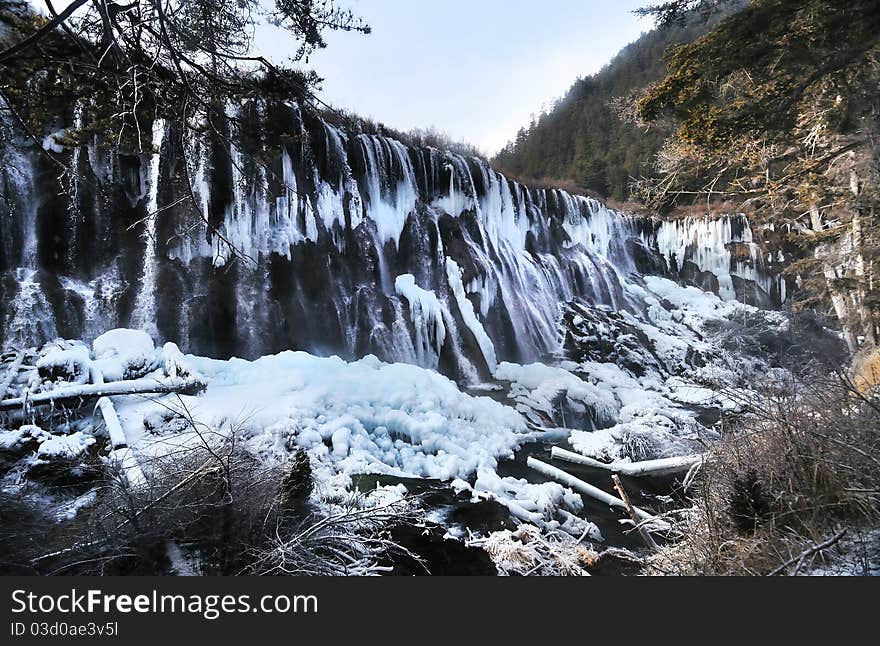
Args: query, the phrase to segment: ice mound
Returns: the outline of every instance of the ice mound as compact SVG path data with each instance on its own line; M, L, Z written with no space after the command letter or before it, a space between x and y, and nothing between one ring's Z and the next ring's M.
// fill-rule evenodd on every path
M471 396L460 391L455 383L438 373L407 364L386 364L371 356L349 364L338 357L322 358L300 352L287 352L250 361L235 359L224 361L188 356L185 361L208 380L207 392L197 397L168 397L159 402L120 402L119 413L128 438L137 438L137 450L146 455L168 452L172 446L201 441L192 430L173 435L151 433L159 407L196 420L199 428L208 428L217 433L239 432L251 450L265 459L283 459L298 446L307 450L313 463L343 476L341 484L352 474L372 473L444 479L467 478L482 468L494 469L499 458L510 456L528 431L522 418L514 410L488 398Z

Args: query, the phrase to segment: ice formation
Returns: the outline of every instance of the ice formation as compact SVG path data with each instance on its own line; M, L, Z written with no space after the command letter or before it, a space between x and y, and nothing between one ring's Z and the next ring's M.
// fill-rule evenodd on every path
M554 441L601 460L645 459L688 453L713 431L700 420L700 410L733 407L708 386L712 377L735 374L734 359L716 347L703 322L759 311L737 299L771 307L785 299L785 286L742 216L657 222L616 212L594 199L557 190L529 188L493 170L485 161L431 148L414 148L384 136L346 131L290 105L259 103L226 108L251 127L286 134L280 147L259 150L270 163L255 163L251 141L195 136L169 137L166 124L153 124L153 152L135 157L88 142L55 150L91 182L75 184L76 201L59 205L36 197L69 195L44 171L28 142L4 138L0 171L0 346L43 346L34 381L16 385L24 394L49 391L62 381L198 378L208 383L204 394L114 399L127 447L124 462L139 461L148 476L151 458L203 441L195 429L209 429L217 438L237 433L250 451L268 461L284 461L296 448L307 451L324 492L351 488L360 474L438 479L467 497L498 500L520 522L572 532L584 530L582 498L560 484L504 474L502 466L526 443ZM0 449L15 451L27 446L39 459L62 456L72 459L93 450L97 427L68 427L65 435L25 426L0 433ZM181 200L173 169L186 168L192 194ZM89 502L68 501L70 514Z

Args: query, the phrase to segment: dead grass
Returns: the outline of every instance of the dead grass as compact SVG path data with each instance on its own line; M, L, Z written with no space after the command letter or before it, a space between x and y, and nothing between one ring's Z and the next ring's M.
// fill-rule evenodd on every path
M862 393L842 371L824 376L764 384L760 398L740 402L746 412L731 425L713 447L689 494L693 504L678 525L684 539L667 547L651 560L649 570L673 574L762 575L800 572L824 557L822 549L798 558L839 533L841 529L875 525L880 517L880 397L876 391Z

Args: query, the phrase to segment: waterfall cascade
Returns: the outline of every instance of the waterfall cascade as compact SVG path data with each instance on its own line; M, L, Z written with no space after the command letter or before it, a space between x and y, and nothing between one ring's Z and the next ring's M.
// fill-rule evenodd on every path
M136 327L202 355L254 357L290 348L351 358L372 353L385 360L421 364L469 381L490 375L501 360L526 362L557 351L560 304L573 300L616 310L633 308L620 283L643 271L670 272L728 297L778 305L785 297L784 285L764 259L744 217L654 223L612 211L596 200L553 189L530 188L506 178L483 161L429 148L413 148L387 137L346 132L289 105L250 104L236 110L241 127L232 144L222 137L197 139L171 123L155 122L152 154L135 156L89 144L60 149L55 157L68 161L71 172L62 180L55 165L4 124L0 176L0 345L35 344L56 336L90 339L113 326Z

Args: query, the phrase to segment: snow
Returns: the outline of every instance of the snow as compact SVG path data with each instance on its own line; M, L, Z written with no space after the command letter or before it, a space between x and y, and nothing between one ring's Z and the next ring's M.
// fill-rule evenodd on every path
M141 330L123 329L117 329L106 332L93 341L94 364L101 372L106 381L117 381L142 376L155 367L157 359L153 341L149 334Z
M38 459L60 459L73 460L77 459L85 453L91 445L95 444L96 440L92 435L79 431L76 432L68 435L53 435L43 441L39 446L37 453Z
M508 362L501 362L496 372L496 378L514 382L510 392L521 406L543 412L552 418L556 400L563 394L570 402L576 402L588 407L604 417L616 415L620 406L611 392L581 379L564 368L535 363L524 366Z
M13 452L25 448L33 442L41 442L51 437L50 434L39 427L34 425L23 425L19 428L14 430L4 431L0 431L0 451Z
M55 518L56 522L69 521L76 517L82 510L92 506L97 502L98 494L97 490L91 490L61 505L55 514Z
M84 383L88 380L91 357L87 346L73 342L61 342L49 346L36 362L37 369L43 374L75 375L77 383Z
M66 146L62 143L68 135L66 128L55 131L45 136L42 142L42 146L44 150L57 154L61 154L65 152Z
M701 442L715 434L697 421L695 408L702 407L733 411L738 410L736 400L703 380L735 382L736 369L735 360L717 347L702 327L707 320L735 317L741 313L756 314L758 309L658 277L645 276L642 284L625 282L626 293L634 302L643 304L643 312L617 312L624 324L640 329L650 342L653 355L659 359L661 370L648 369L639 377L615 363L595 361L557 361L552 365L537 363L525 365L502 362L495 373L496 378L510 381L510 393L519 412L538 424L542 415L558 423L586 409L599 428L581 425L572 429L567 442L581 454L602 461L635 461L684 455L701 451ZM608 341L620 336L620 332L609 325L598 324L590 329ZM688 363L686 358L697 350L708 364L698 368ZM768 321L782 324L785 318L775 313L763 313ZM583 318L575 315L571 323L576 326L584 324Z
M549 529L555 529L560 526L560 522L552 519L560 508L573 512L581 512L583 505L581 497L570 489L554 482L549 482L536 484L530 483L525 479L508 476L502 478L493 469L479 469L473 489L475 497L479 498L481 494L496 500L507 507L512 515L525 522Z
M240 430L253 452L270 460L281 460L298 446L306 449L314 462L345 475L371 473L444 479L466 478L481 468L494 469L499 458L511 456L527 429L519 414L487 397L473 397L461 392L452 381L432 371L405 364L386 364L371 356L349 364L338 357L322 358L299 352L286 352L250 362L238 359L223 361L187 356L187 361L210 381L206 393L196 397L166 398L159 402L118 401L117 411L130 444L147 456L168 451L173 446L199 440L192 431L154 437L144 427L145 418L160 407L177 410L220 434Z
M570 319L572 326L584 326L583 343L634 342L645 352L643 370L633 370L631 364L582 358L579 362L550 355L540 363L497 362L495 347L465 289L460 266L449 257L445 263L448 292L498 382L473 390L508 397L512 405L463 392L458 384L434 371L444 342L458 343L454 317L435 292L421 288L412 274L397 275L393 286L416 331L416 356L422 366L382 362L371 354L355 362L291 351L247 361L241 359L217 360L185 354L172 342L157 350L148 334L139 330L113 329L93 341L93 359L84 345L59 341L43 353L43 365L75 365L83 375L91 364L112 381L140 374L145 382L164 378L202 380L208 388L198 396L114 397L120 427L111 429L129 445L110 454L132 483L146 483L153 458L235 435L244 447L266 463L284 463L298 448L307 451L316 479L316 501L348 495L358 474L438 479L474 501L492 499L505 506L516 520L547 531L602 540L597 526L577 516L583 512L581 496L562 484L500 475L497 466L527 441L565 442L583 455L606 462L642 461L697 453L714 432L698 423L696 409L705 406L731 410L736 406L704 381L708 377L735 376L734 359L718 350L704 323L758 310L657 276L621 281L624 310L602 305L593 321L585 308ZM25 446L33 435L39 442L38 459L79 458L96 440L87 430L61 435L26 428L0 433L0 448ZM597 235L583 235L577 245L591 245L613 258L614 240L603 237L601 217L591 224ZM381 499L397 500L409 495L403 484L380 489ZM495 287L477 277L469 283L490 294ZM71 517L81 506L72 504L59 510L60 517ZM697 368L687 359L696 351L708 362ZM770 321L784 322L782 315L766 314Z

